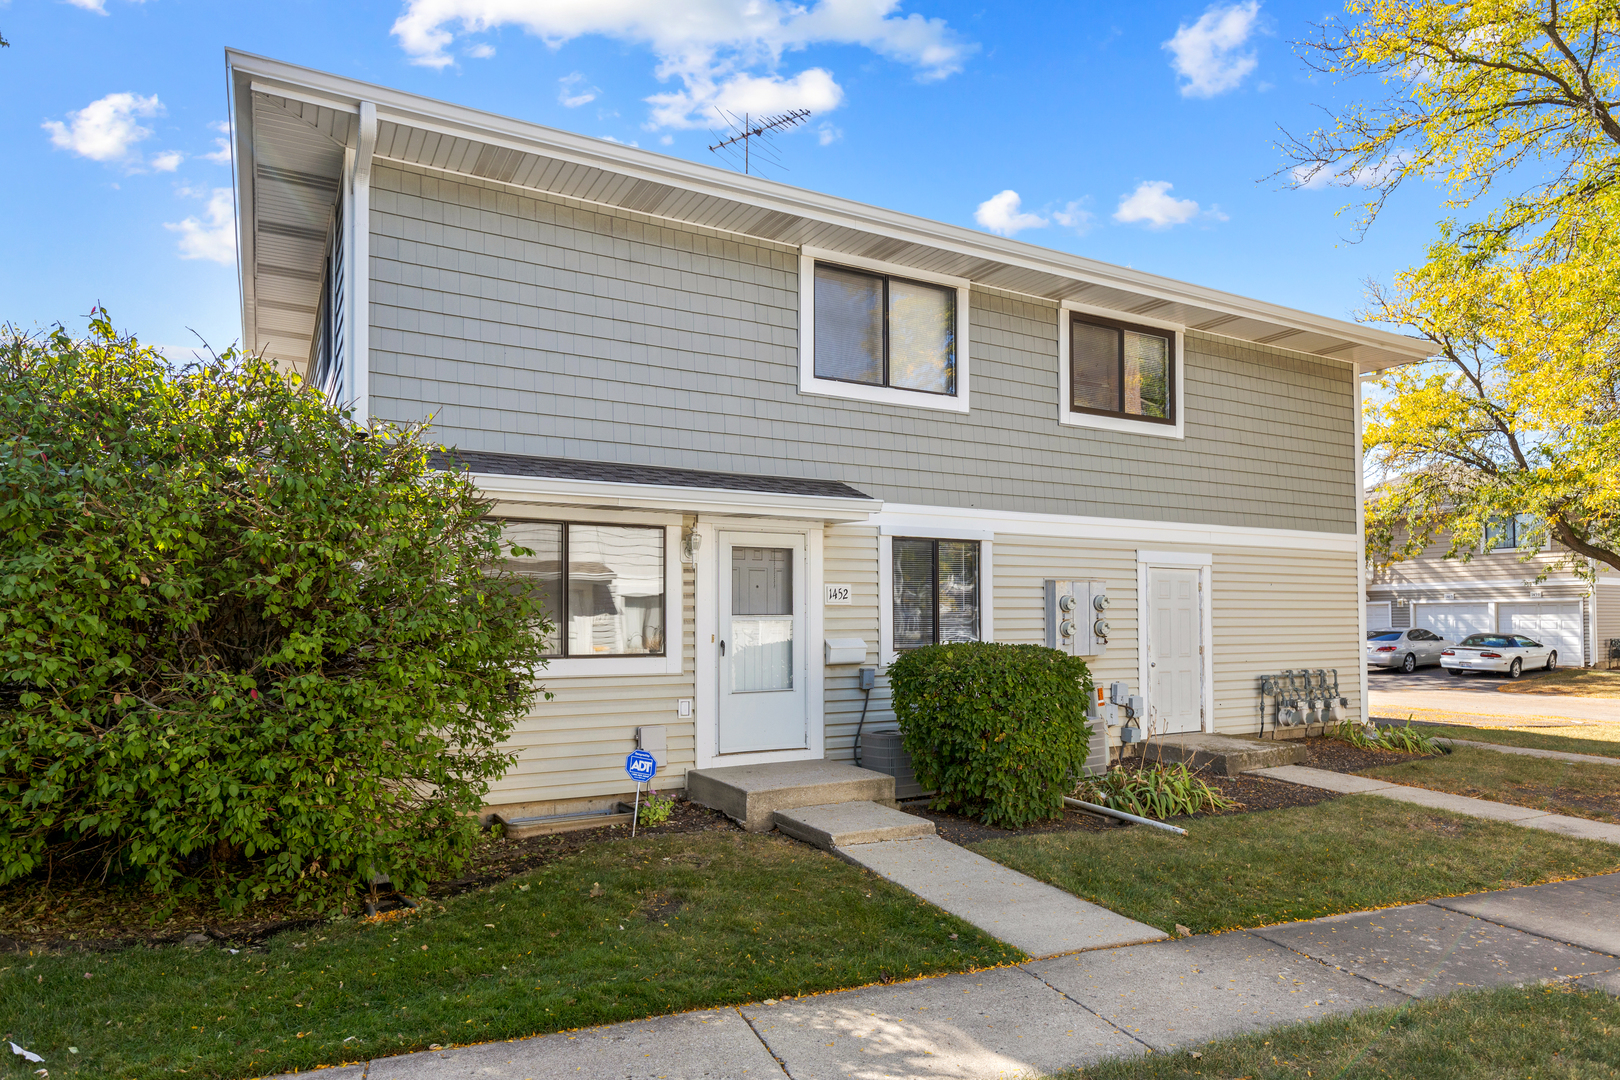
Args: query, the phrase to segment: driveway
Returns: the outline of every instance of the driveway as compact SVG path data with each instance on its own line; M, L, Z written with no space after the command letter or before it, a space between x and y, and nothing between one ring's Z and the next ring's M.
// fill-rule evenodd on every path
M1379 718L1403 719L1410 714L1421 720L1455 718L1464 723L1471 718L1501 724L1517 720L1615 724L1620 721L1620 699L1543 694L1528 695L1498 692L1507 678L1485 672L1456 678L1437 666L1420 668L1410 675L1376 668L1369 671L1370 715Z

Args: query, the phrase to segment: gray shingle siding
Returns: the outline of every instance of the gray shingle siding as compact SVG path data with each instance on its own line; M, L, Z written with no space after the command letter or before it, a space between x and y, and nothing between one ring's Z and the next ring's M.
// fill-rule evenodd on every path
M800 395L797 376L798 262L797 250L566 201L522 196L491 185L382 165L372 171L371 411L381 419L410 422L432 414L438 440L471 450L842 481L887 502L1349 533L1355 524L1353 378L1349 366L1189 331L1185 361L1184 441L1062 426L1057 421L1057 305L977 287L970 296L971 413L965 415Z

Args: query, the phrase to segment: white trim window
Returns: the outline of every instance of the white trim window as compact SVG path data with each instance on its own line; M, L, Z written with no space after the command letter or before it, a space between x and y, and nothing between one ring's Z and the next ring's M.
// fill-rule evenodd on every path
M968 411L967 282L884 263L805 249L801 257L800 388L802 393L961 412Z
M616 674L657 673L680 663L679 612L672 619L671 600L679 598L679 559L671 559L671 530L663 525L611 522L509 520L503 523L503 539L533 554L509 556L507 568L532 581L532 589L554 627L545 652L551 674Z
M1489 519L1482 548L1483 553L1517 551L1544 543L1545 525L1536 515L1521 514L1510 516L1497 516Z
M1175 438L1184 438L1184 332L1175 324L1066 303L1059 312L1059 421L1066 425Z
M897 653L931 645L981 640L982 584L984 578L980 541L896 536L891 539L892 647Z

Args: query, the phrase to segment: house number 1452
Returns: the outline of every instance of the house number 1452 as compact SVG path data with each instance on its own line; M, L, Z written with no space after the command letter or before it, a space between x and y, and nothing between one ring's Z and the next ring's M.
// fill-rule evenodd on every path
M852 587L847 584L825 584L825 605L850 605L852 601Z

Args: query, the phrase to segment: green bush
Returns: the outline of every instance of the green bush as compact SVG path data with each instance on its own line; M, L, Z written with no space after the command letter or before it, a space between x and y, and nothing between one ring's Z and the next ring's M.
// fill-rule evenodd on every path
M1087 756L1091 728L1085 717L1093 680L1084 661L1046 647L975 642L933 646L905 653L888 668L894 707L916 777L923 787L936 789L935 808L954 809L1001 827L1020 827L1062 814L1063 799Z
M328 899L381 872L402 888L457 867L470 848L484 791L511 763L504 737L534 701L545 624L533 600L502 570L499 531L467 476L430 470L421 428L360 427L265 360L232 354L180 370L115 332L99 311L86 340L6 334L0 341L0 826L0 883L51 867L140 875L158 892L206 892L231 909L272 894Z

